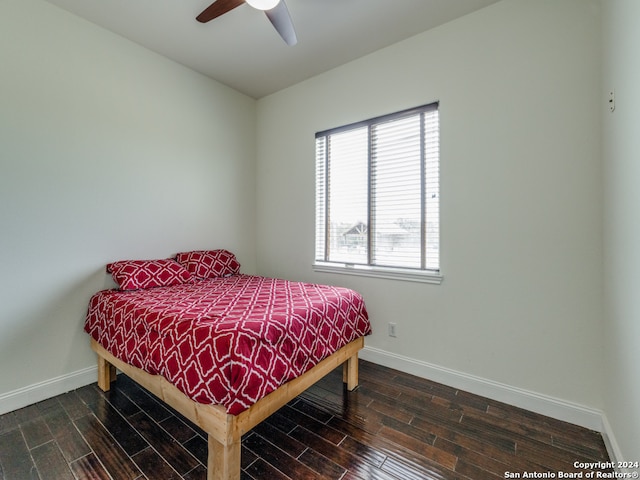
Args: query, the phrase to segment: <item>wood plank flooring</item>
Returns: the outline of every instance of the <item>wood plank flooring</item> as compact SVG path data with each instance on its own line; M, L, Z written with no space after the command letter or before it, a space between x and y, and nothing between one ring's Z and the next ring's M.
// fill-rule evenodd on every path
M516 478L525 473L578 472L573 462L609 461L600 434L361 360L360 365L360 387L353 393L343 389L340 368L291 402L242 438L242 480L447 480ZM204 433L121 374L109 393L103 393L94 384L5 415L0 416L0 478L4 480L125 480L205 479L207 447Z

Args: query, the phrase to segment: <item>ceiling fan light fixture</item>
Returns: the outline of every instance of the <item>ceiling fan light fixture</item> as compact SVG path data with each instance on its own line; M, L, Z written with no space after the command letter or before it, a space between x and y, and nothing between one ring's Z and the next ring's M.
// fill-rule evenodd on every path
M255 8L261 10L270 10L276 7L280 0L246 0L246 3Z

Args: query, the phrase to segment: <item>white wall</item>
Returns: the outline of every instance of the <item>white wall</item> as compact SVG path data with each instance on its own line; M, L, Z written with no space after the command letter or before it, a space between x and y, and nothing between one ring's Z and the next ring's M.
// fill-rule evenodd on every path
M615 91L616 107L613 113L603 108L603 140L605 267L605 381L603 387L605 395L605 410L615 441L614 447L620 460L637 461L640 457L640 215L640 137L638 133L640 122L640 64L638 55L640 51L640 3L635 0L603 0L603 97L611 88Z
M421 365L447 369L550 400L598 411L602 406L602 260L600 153L600 14L598 0L507 0L318 76L258 101L258 270L261 274L346 285L364 293L375 332L366 345L390 359L397 355ZM444 281L440 286L349 276L313 273L311 266L314 253L314 132L425 103L440 100L441 130L441 263ZM391 320L398 323L398 338L387 337L387 325Z
M110 284L103 268L108 261L127 258L161 258L192 248L226 247L236 251L245 271L255 271L255 101L40 0L4 0L0 2L0 300L0 410L27 401L34 386L96 366L82 327L89 295ZM36 401L44 387L34 393Z

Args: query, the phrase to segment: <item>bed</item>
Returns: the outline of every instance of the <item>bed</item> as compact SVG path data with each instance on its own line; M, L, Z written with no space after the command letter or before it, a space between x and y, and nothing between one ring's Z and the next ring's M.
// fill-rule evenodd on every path
M225 251L225 268L211 268L211 261L203 271L202 256L220 251L198 251L196 264L187 260L195 258L193 252L167 260L114 262L106 267L120 288L100 291L90 299L84 330L91 336L91 347L98 355L98 386L105 391L109 389L118 369L205 430L208 435L208 480L238 480L240 475L241 436L332 370L343 364L343 378L350 391L358 384L358 353L371 329L364 301L358 293L350 289L241 274L234 255Z

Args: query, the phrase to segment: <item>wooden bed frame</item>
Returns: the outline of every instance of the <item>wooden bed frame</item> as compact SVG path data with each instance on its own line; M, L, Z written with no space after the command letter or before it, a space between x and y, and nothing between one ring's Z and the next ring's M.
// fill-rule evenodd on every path
M286 383L238 415L229 415L221 405L211 405L196 403L161 376L149 374L118 359L101 346L97 341L91 338L91 346L98 356L98 386L104 391L109 391L111 382L116 379L116 369L121 371L200 427L208 434L208 451L207 480L239 480L241 471L241 436L337 367L343 364L343 380L351 392L358 386L358 352L364 347L364 337L360 337L340 349L300 376Z

